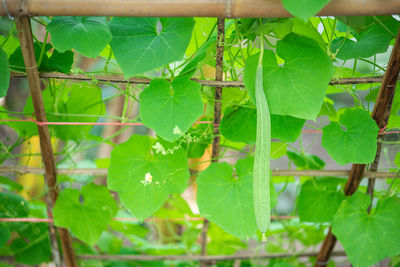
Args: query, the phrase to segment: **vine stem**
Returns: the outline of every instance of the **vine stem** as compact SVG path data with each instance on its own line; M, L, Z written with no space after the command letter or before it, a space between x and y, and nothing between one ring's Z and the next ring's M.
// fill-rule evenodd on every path
M26 69L30 92L35 112L36 120L40 122L45 122L47 121L41 90L41 84L38 71L38 67L35 56L32 35L32 31L29 17L22 16L16 18L16 25L20 42L21 49ZM45 169L45 181L50 193L46 194L46 202L48 217L52 219L53 217L52 210L58 196L57 181L55 163L55 158L47 125L37 125L39 135L42 158ZM64 258L68 267L74 267L78 266L72 245L72 239L67 229L62 228L58 228L58 231L64 254ZM53 223L49 223L49 227L51 247L52 256L56 266L62 266L58 244L56 228Z
M400 71L400 31L399 31L394 45L392 51L380 89L371 117L375 120L381 132L384 130L387 124L390 113L397 82ZM366 164L353 164L345 188L345 195L348 196L352 195L357 190L362 177L363 177L366 168ZM330 227L329 231L320 249L315 266L316 267L322 267L327 265L331 254L337 240L333 234ZM378 135L376 156L370 167L370 172L376 172L378 167L382 143L379 142L383 135ZM371 199L367 212L369 212L372 204L375 179L370 178L368 184L367 193L370 195Z
M221 118L221 109L222 91L222 87L215 87L214 104L214 110L213 131L214 137L212 145L212 162L217 162L218 160L220 145L219 125ZM222 81L223 77L223 62L225 26L225 18L218 18L217 25L217 36L216 59L216 64L215 81ZM207 245L207 233L209 226L209 221L205 218L203 225L201 233L201 255L204 256L206 255ZM207 261L202 261L200 265L202 267L207 266Z

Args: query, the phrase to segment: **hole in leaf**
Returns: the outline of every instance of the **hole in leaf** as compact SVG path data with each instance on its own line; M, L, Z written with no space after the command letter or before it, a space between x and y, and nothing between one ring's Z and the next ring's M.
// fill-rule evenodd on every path
M159 19L156 25L156 29L158 36L160 34L163 28L163 26L161 22L160 21Z
M79 200L80 204L83 205L84 203L84 199L83 195L80 195Z

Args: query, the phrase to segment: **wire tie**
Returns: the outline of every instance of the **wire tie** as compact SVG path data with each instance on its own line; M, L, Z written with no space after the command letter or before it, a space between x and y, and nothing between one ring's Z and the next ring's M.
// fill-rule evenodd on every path
M10 20L14 20L14 18L10 13L8 9L6 4L6 0L2 0L4 8Z

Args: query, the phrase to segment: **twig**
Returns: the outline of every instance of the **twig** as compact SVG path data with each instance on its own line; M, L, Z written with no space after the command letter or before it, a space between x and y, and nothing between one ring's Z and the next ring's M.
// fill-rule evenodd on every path
M150 84L151 80L150 78L133 77L129 79L125 79L123 75L114 75L110 76L104 75L95 75L91 76L83 74L74 74L52 73L41 73L38 75L42 78L49 78L69 80L88 81L95 81L103 83L125 83L146 84ZM354 84L377 83L381 83L383 79L383 76L373 76L369 77L361 77L339 78L335 78L330 81L329 85L339 85ZM243 81L229 81L207 80L202 80L194 78L192 80L199 83L204 86L215 87L244 87ZM17 77L21 78L26 77L26 74L13 72L11 77Z
M399 30L391 55L382 84L371 116L376 122L381 131L384 129L388 121L392 104L393 98L400 69L400 32ZM353 164L345 189L345 195L350 196L357 190L362 177L364 176L366 165L364 164ZM320 267L326 266L337 239L332 233L331 228L330 228L327 236L326 236L317 258L315 266ZM376 171L378 166L382 142L379 141L382 135L378 135L376 156L371 166L368 177L374 178L370 175ZM371 196L371 202L372 204L373 190L375 180L369 179L368 192Z
M26 69L28 82L37 121L42 122L47 121L41 90L41 86L34 49L32 35L32 31L29 17L16 17L16 25L22 53ZM50 137L48 127L44 125L37 125L39 136L43 162L45 167L45 180L50 193L46 195L46 202L48 217L52 219L53 218L52 209L58 196L56 172L54 155ZM63 228L58 228L58 232L60 236L60 240L63 248L64 258L68 266L74 267L78 266L72 246L72 239L67 230ZM58 244L56 229L53 223L49 223L50 238L52 255L56 266L61 266L61 259Z

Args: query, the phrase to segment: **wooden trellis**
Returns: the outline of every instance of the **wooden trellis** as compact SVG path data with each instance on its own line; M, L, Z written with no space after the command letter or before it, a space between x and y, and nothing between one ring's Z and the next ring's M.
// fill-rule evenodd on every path
M222 87L243 87L242 82L232 82L222 81L222 74L224 27L224 17L285 17L289 16L282 6L280 0L171 0L167 1L159 0L120 0L116 1L96 0L65 0L61 3L53 0L4 0L0 6L0 15L5 16L15 17L21 47L26 69L26 76L28 80L35 111L35 117L38 122L47 122L40 86L40 78L50 78L84 80L92 80L93 77L88 77L84 75L69 75L53 73L43 73L39 74L34 53L32 34L29 16L55 16L59 15L88 16L205 16L221 17L218 21L218 32L216 70L216 81L207 81L195 80L203 85L216 87L215 94L215 100L221 100ZM381 130L386 126L400 70L400 32L396 40L384 77L349 78L331 81L331 84L382 83L372 115ZM400 0L387 0L383 5L381 0L334 0L321 11L318 15L379 15L400 13ZM38 129L43 161L45 169L17 169L2 167L0 172L18 171L23 172L44 173L49 192L47 201L48 217L52 219L52 208L58 196L57 181L57 171L55 167L55 160L47 124L38 124ZM396 173L377 173L381 145L379 141L375 160L367 173L365 164L353 164L351 171L283 171L274 174L281 175L336 175L340 176L349 175L345 190L345 195L351 195L357 190L360 180L365 176L370 178L368 191L372 197L375 178L382 178L395 177ZM157 259L146 256L111 256L81 255L77 257L84 259L127 260L149 260L172 259L206 261L243 259L243 257L235 258L235 256L218 258L205 255L205 250L207 227L206 221L202 233L202 255L197 257L175 256L158 257ZM77 258L73 251L71 236L66 229L58 228L62 249L67 266L77 267ZM317 256L316 266L325 266L331 256L336 239L330 230ZM62 265L58 247L56 229L53 224L49 222L53 259L58 267ZM125 81L122 76L94 76L99 82L126 82L148 84L150 79L134 78ZM213 142L212 159L218 158L219 143L218 126L214 126L215 137ZM214 114L214 125L218 124L221 118L220 101L215 101ZM259 256L263 258L286 257L299 256L286 254L273 256L263 255ZM105 175L107 170L98 170L98 174ZM14 77L25 76L21 74L13 74ZM317 255L304 253L305 257ZM75 171L65 170L68 174ZM248 255L247 258L251 258L255 255Z

